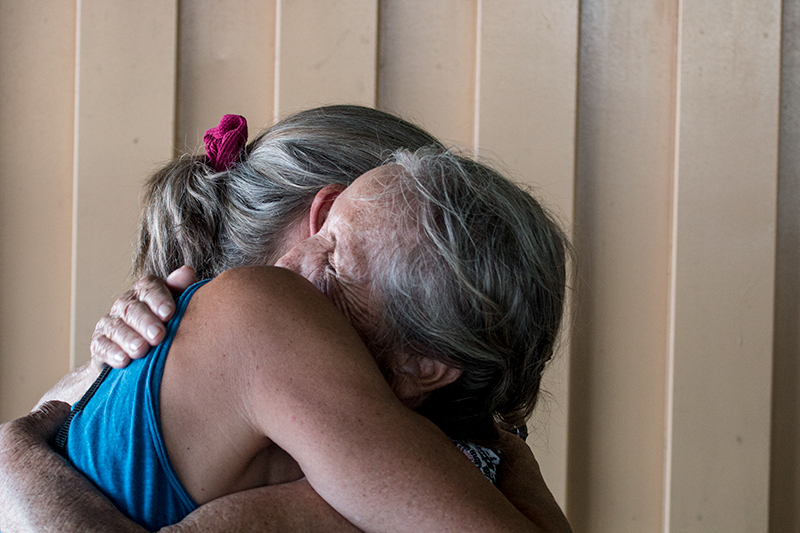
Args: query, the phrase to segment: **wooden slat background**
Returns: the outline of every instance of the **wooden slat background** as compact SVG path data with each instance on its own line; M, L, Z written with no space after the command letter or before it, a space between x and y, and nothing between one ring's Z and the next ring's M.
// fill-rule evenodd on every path
M247 115L252 131L292 112L321 104L349 102L378 107L416 122L451 144L495 162L516 179L532 186L573 235L577 259L569 325L558 357L547 377L547 395L531 423L531 443L550 485L578 532L800 531L800 89L800 0L196 0L49 0L0 2L0 422L24 414L60 375L86 359L94 323L129 284L130 256L142 180L176 152L195 149L203 132L227 112Z

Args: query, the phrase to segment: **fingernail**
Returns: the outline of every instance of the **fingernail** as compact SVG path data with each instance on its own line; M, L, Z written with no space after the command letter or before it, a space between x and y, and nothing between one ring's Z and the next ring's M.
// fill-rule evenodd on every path
M134 340L129 344L130 351L137 351L144 345L144 341L142 339L138 338Z
M154 325L152 325L147 328L146 333L147 335L150 340L154 340L160 332L160 328Z
M172 306L168 304L163 304L158 308L157 312L161 318L165 318L169 315L172 310Z
M116 352L113 356L116 361L121 362L125 359L125 355L124 352Z

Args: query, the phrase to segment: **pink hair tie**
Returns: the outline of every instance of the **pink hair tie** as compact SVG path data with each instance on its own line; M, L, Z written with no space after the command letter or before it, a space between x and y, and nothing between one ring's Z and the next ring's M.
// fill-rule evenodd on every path
M248 135L246 119L240 115L225 114L217 127L207 130L204 136L204 143L209 165L217 172L228 170L240 157L241 153L247 142Z

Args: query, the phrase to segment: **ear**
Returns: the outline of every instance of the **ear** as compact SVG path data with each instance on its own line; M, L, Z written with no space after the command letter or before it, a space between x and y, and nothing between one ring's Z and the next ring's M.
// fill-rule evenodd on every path
M332 184L326 186L318 192L315 196L309 211L309 227L310 235L315 235L323 225L335 200L344 190L346 186L339 184Z
M462 370L442 362L425 356L408 356L396 367L397 378L394 388L395 394L404 401L419 399L431 392L450 384L459 378L462 374Z

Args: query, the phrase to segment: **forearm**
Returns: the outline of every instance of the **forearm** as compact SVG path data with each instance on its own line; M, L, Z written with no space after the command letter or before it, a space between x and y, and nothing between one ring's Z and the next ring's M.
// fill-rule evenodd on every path
M66 375L48 391L44 395L38 402L34 409L38 409L43 404L48 401L58 400L71 404L75 404L88 389L101 372L101 368L94 364L90 361Z
M223 497L203 505L178 524L162 529L160 533L261 532L311 532L324 531L332 533L350 533L360 531L339 514L318 495L304 479L296 482L259 488L237 493Z
M346 471L357 482L331 483L332 491L319 491L331 504L351 512L354 522L369 530L416 531L523 531L532 533L545 530L513 506L434 426L426 421L421 425L412 425L412 429L406 433L414 436L401 439L406 445L398 446L400 439L362 447L356 464L348 464ZM374 432L379 433L381 428L376 427ZM396 426L401 426L403 422L397 421Z
M49 429L42 430L43 410L0 426L0 530L6 532L40 530L77 531L145 531L125 517L87 481L46 445L45 439L50 438L61 422L50 404ZM266 487L230 495L210 502L189 515L183 522L164 529L164 533L184 533L226 531L313 531L348 532L359 531L332 508L304 481ZM564 523L553 516L549 522L541 509L526 509L529 516L547 531L563 531L552 526ZM68 413L67 406L62 404L61 420Z
M45 438L31 422L41 411L27 417L9 422L0 427L0 531L7 533L22 531L103 532L142 532L146 531L127 518L89 482L73 469L45 443ZM164 529L164 533L181 533L225 531L324 531L348 533L358 531L316 494L307 482L300 481L291 484L270 486L230 495L202 506L180 523ZM50 435L58 424L51 408ZM65 405L61 417L67 414Z
M530 449L522 439L505 432L501 432L500 446L503 458L498 479L498 487L514 506L530 520L547 533L571 533L571 528L564 514L543 479L538 463Z
M19 419L0 426L0 503L0 529L5 533L25 531L100 532L104 531L139 532L145 531L128 520L86 480L66 464L64 460L50 449L42 439L31 433L25 419Z

